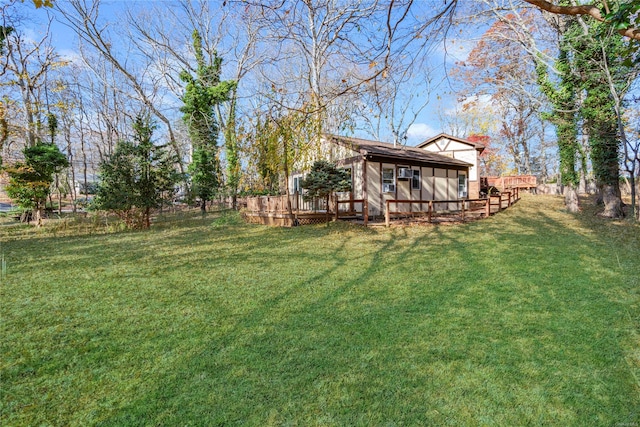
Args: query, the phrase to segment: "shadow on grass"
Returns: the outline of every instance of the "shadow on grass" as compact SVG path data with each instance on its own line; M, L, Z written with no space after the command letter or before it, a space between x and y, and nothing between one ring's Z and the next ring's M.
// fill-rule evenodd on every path
M230 330L208 343L203 350L155 380L157 388L125 408L104 424L117 425L124 423L196 423L204 419L213 424L262 424L272 416L274 423L293 422L317 422L323 415L323 405L335 406L343 391L332 389L345 387L358 396L349 397L360 404L350 409L354 415L344 414L336 418L337 422L364 422L368 420L369 402L381 399L386 391L375 372L386 357L384 348L397 347L404 340L402 331L395 328L396 309L392 307L381 307L372 301L389 293L382 285L365 298L353 290L372 283L383 265L402 259L410 247L396 251L396 240L403 234L400 230L369 254L367 264L355 274L345 277L342 269L349 261L345 255L346 239L332 249L326 261L331 266L289 287L285 292L260 302L258 306L243 315ZM303 263L311 262L313 255L299 254ZM337 273L336 284L325 279ZM318 292L308 292L312 287L324 287ZM186 404L190 408L186 414L182 410ZM288 305L293 301L298 302L294 307Z
M437 227L419 238L405 229L393 229L385 243L375 249L363 271L293 308L283 307L307 288L326 284L322 280L346 265L344 243L330 254L334 266L304 281L246 314L228 333L158 381L160 386L110 420L107 424L196 422L204 418L216 423L266 424L301 423L373 424L387 422L441 422L447 419L469 422L493 415L493 421L553 421L579 425L594 415L610 420L633 413L629 394L614 405L608 401L618 395L621 383L627 391L632 385L623 375L628 371L619 365L609 375L610 363L622 359L617 332L606 334L607 326L618 317L604 312L611 305L594 302L602 297L600 288L577 290L594 282L588 273L551 275L573 263L584 269L584 261L565 255L563 262L547 255L551 237L563 248L568 243L582 245L582 255L597 264L597 252L590 238L573 236L561 222L542 213L535 219L513 217L517 230L537 231L523 236L522 231L505 230L503 225L493 223L481 232L492 234L488 246L500 245L499 258L482 242L479 252L464 233ZM449 263L425 268L431 278L422 284L423 273L398 281L384 269L416 269L428 254L436 258ZM510 418L500 413L500 408L527 405ZM468 395L456 404L441 388ZM584 377L588 373L607 385L592 391L594 383ZM598 409L585 416L579 408L583 403ZM416 410L421 400L427 410ZM412 394L421 389L420 401ZM300 254L306 263L314 259ZM604 316L589 322L591 315Z
M70 424L83 418L93 425L230 425L332 424L336 425L515 424L610 425L631 419L638 393L624 359L630 346L626 311L638 308L628 294L628 276L610 263L615 255L599 231L593 232L573 217L531 202L484 221L458 226L374 231L322 226L287 230L237 225L222 230L203 225L164 231L159 241L143 233L65 241L63 254L48 253L56 248L53 242L41 241L44 260L32 259L35 269L54 261L69 269L79 258L88 270L103 267L105 259L113 260L114 268L90 273L91 280L104 280L105 274L119 280L99 295L101 304L115 304L109 293L133 287L140 295L116 296L123 312L103 314L106 328L125 328L124 336L115 329L104 339L119 340L107 373L88 365L106 388L120 390L124 395L98 394L88 409L68 407L60 412ZM123 389L108 380L117 371L136 379ZM621 266L629 265L633 252L621 257ZM109 323L121 315L119 326ZM69 358L85 357L70 351ZM147 365L139 358L157 360Z

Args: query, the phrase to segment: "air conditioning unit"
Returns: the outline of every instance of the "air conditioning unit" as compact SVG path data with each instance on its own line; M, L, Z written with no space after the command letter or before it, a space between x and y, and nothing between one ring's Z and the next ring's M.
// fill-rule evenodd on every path
M408 168L402 167L398 169L398 179L411 179L413 175L412 174L412 170Z
M383 193L395 193L395 184L383 184Z

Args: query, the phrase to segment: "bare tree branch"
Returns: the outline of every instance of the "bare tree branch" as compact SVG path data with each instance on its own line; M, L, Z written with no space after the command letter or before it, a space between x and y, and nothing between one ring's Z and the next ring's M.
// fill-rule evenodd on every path
M600 22L606 22L605 18L602 14L600 9L593 4L569 6L560 6L545 0L523 0L528 3L548 12L563 15L572 15L576 16L581 15L588 15ZM619 34L626 37L637 40L640 40L640 29L636 28L617 29Z

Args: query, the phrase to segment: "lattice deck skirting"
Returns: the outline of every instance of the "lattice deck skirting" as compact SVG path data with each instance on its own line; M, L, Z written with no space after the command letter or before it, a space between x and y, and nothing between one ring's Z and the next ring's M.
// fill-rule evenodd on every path
M321 224L326 222L326 213L301 213L290 215L287 213L265 212L244 212L242 215L246 222L254 224L258 224L289 227L301 225ZM333 220L334 216L330 214L329 221Z

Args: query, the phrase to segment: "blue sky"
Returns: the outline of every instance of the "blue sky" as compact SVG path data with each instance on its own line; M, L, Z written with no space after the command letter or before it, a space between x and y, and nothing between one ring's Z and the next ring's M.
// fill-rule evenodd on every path
M466 56L473 46L473 39L459 32L455 32L455 36L449 36L445 44L441 44L431 51L428 65L431 69L432 88L428 94L429 102L418 115L413 124L409 129L407 143L410 145L414 145L445 130L440 122L440 117L455 111L457 107L456 97L453 93L447 75L448 67L450 67L457 61L466 59ZM54 44L62 56L73 60L77 60L77 41L73 32L67 27L54 20L52 24L52 33ZM26 34L33 33L32 37L37 38L38 34L42 29L42 25L38 26L37 21L45 22L47 11L43 9L35 10L30 2L26 2L23 7L27 10L34 20L31 24L25 23L23 30ZM109 21L113 21L112 25L117 25L117 15L122 12L126 4L130 5L131 1L110 1L101 3L100 16ZM417 107L423 103L426 93L413 101ZM147 1L139 1L139 5L146 5ZM389 133L386 138L391 138ZM409 87L409 91L414 89ZM362 132L357 132L362 136Z

